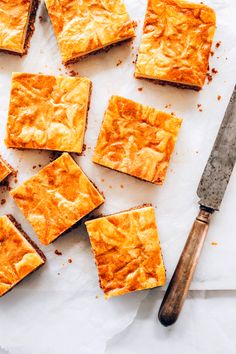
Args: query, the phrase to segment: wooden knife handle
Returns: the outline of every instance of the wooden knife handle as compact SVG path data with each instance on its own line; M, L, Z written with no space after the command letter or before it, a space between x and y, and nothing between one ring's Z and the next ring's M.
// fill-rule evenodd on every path
M165 326L169 326L176 322L181 310L189 289L200 254L205 240L209 225L210 217L214 210L208 210L201 208L199 213L193 225L182 253L174 273L168 287L161 305L158 316L160 322Z

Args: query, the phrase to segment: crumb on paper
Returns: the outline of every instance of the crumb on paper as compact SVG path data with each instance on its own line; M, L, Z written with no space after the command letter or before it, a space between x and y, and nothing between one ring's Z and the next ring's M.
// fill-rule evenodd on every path
M222 100L221 99L221 95L218 95L217 98L218 101Z
M38 167L42 167L42 165L40 164L38 164Z
M79 73L74 70L69 70L68 74L70 75L68 76L76 77L74 76L79 76Z
M112 189L112 187L113 186L109 185L109 189Z
M210 245L214 246L218 245L218 243L214 241L210 243L212 244Z
M171 108L171 104L169 104L171 103L167 104L166 103L165 108Z
M123 183L122 185L121 183L120 188L123 189L124 187Z
M122 64L122 60L119 59L116 64L116 66L120 66L118 65Z
M34 169L38 166L34 165L33 164L32 169Z
M214 51L210 51L210 55L213 56L214 56Z
M198 111L201 112L203 111L202 106L202 104L197 104Z
M139 87L138 90L138 91L142 92L140 91L143 91L143 87Z
M9 186L9 181L6 179L2 181L0 185L1 191L1 192L10 191L11 191L12 188Z
M211 71L213 74L217 74L218 72L219 71L214 68L212 68Z
M49 156L50 162L51 162L58 158L61 154L61 152L55 151L51 151Z
M101 182L105 182L105 179L103 178L102 177Z
M72 263L72 259L70 257L68 260L68 263Z
M136 64L138 56L138 53L137 55L136 53L135 58L132 62L134 64Z
M60 272L58 272L57 275L60 275Z
M207 76L208 84L212 81L212 75L209 73L207 73L206 76Z
M61 256L62 254L62 252L61 252L56 249L54 252L56 255Z
M221 41L218 41L215 46L217 48L219 48L221 44Z
M1 205L4 205L6 203L6 199L2 198L4 199L1 199Z
M96 297L97 300L99 298L97 294Z
M200 153L198 152L200 151L196 151L196 154Z

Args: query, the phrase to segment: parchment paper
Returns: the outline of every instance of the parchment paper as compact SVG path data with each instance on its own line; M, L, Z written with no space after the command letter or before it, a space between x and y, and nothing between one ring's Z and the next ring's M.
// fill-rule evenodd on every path
M133 44L125 44L106 53L90 57L70 67L82 76L88 76L93 82L93 92L85 141L87 149L82 157L73 156L86 173L105 194L106 202L98 213L112 213L144 203L152 202L155 208L168 280L172 274L192 223L198 211L198 200L195 192L234 86L236 77L236 40L235 5L233 0L222 1L216 0L206 1L217 11L217 29L213 48L214 54L210 61L210 68L214 68L218 71L210 84L206 84L201 92L159 86L147 81L133 79L134 61L139 45L146 4L144 0L127 0L126 4L131 17L138 21L137 37ZM97 272L91 252L88 237L82 225L69 234L65 235L48 247L41 247L48 257L48 263L0 300L0 346L7 349L12 353L20 354L103 353L106 341L132 322L141 301L148 292L144 291L105 301L98 285ZM118 94L169 112L173 112L184 120L172 159L164 186L159 187L104 168L91 162L92 152L96 142L105 108L111 94ZM11 187L20 184L39 170L38 164L45 165L50 161L50 152L6 150L3 142L8 106L12 71L40 72L50 74L66 74L70 73L61 64L61 60L55 37L44 6L41 3L36 22L36 28L28 55L22 58L0 54L0 115L1 119L0 138L0 150L4 157L19 171L17 184L11 179ZM236 172L234 171L220 211L213 218L209 233L196 275L192 284L192 289L236 289L236 220L235 216L236 202ZM0 199L6 199L7 203L1 206L1 214L12 213L34 240L39 243L31 227L24 218L6 191L0 191ZM62 256L56 256L53 252L57 249L62 252ZM214 48L218 40L222 42L218 49ZM198 104L202 105L202 112L199 113ZM68 263L68 258L72 258L72 263Z

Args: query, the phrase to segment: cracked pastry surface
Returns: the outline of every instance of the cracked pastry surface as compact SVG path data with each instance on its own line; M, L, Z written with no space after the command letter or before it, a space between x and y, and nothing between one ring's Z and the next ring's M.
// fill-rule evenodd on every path
M134 23L130 19L125 7L123 0L45 0L45 1L58 43L62 58L64 64L68 63L92 52L118 42L134 37Z
M40 240L43 244L48 245L82 218L103 203L104 199L80 168L68 153L65 153L41 170L39 172L17 188L13 189L10 193L28 221L29 221Z
M18 229L8 216L0 216L0 296L4 295L8 291L29 274L45 263L45 258L42 257Z
M148 0L148 4L144 23L143 34L136 65L135 76L138 78L147 78L169 83L174 83L180 86L201 89L204 84L206 76L210 51L216 26L216 19L214 10L203 4L190 3L183 0Z
M164 285L166 280L165 271L158 235L153 206L146 206L103 217L85 222L90 239L98 270L100 285L105 294L106 299L112 296L122 295L130 292Z
M112 96L109 102L108 107L105 113L100 133L93 157L93 162L156 184L162 184L164 180L169 162L181 124L182 120L172 115L159 111L154 108L140 104L125 98L117 96Z
M17 148L38 149L43 149L81 153L83 149L83 143L86 126L88 106L89 106L91 83L89 79L81 77L73 77L53 76L23 73L13 73L7 128L7 135L5 141L7 147Z
M25 53L25 49L24 47L30 16L33 0L20 0L16 1L8 0L0 0L0 19L1 17L0 26L0 50L5 50L21 54Z
M13 172L13 170L1 157L0 155L0 183L8 176Z

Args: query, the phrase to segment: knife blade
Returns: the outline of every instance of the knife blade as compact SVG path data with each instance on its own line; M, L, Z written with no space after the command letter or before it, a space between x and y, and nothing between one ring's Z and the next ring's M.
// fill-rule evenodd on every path
M165 326L169 326L176 322L180 313L189 289L198 261L207 233L211 217L214 212L219 209L235 164L236 158L236 86L235 86L212 150L209 158L203 173L197 190L197 194L199 198L200 209L199 213L194 222L183 250L175 270L165 294L159 310L158 317L159 321Z
M199 204L201 205L218 211L229 181L236 159L236 87L235 87L225 114L212 150L209 158L203 173L197 190L197 194L200 199Z

